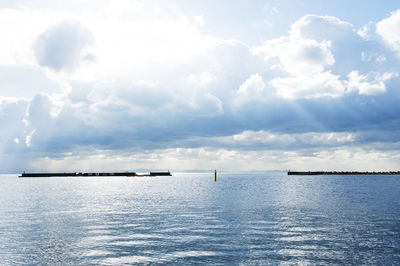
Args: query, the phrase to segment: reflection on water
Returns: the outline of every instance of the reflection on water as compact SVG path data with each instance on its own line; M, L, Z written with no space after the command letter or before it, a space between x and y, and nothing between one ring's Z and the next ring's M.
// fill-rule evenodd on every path
M171 177L112 177L19 179L14 176L0 176L0 261L4 264L108 264L161 263L186 264L194 263L211 264L299 264L400 264L400 258L400 176L287 176L282 173L247 174L220 174L217 182L213 181L212 174L176 174Z

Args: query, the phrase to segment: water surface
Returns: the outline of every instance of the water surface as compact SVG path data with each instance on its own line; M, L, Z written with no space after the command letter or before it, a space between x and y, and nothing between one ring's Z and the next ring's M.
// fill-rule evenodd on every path
M167 263L176 264L306 264L400 264L400 176L288 176L284 173L270 172L266 173L220 173L216 183L212 174L175 174L171 177L91 177L19 178L15 175L0 175L0 259L2 265L29 264L70 264L74 265L101 264Z

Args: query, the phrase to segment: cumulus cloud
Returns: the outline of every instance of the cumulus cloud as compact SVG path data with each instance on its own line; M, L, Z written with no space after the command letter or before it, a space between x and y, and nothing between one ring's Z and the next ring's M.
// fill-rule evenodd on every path
M255 54L263 56L265 61L270 61L275 68L280 68L290 74L297 75L306 72L321 72L326 65L331 65L336 61L330 51L330 42L325 41L319 42L309 39L302 39L298 40L287 37L283 37L281 38L267 41L261 46L254 49Z
M254 50L256 54L264 55L264 59L272 62L274 68L282 69L286 74L272 79L269 84L276 89L278 95L285 98L307 98L330 97L340 97L346 92L338 76L331 73L327 68L335 63L335 59L330 49L331 43L325 40L319 42L313 39L295 38L290 36L265 42L262 46L258 47Z
M390 47L400 56L400 9L392 13L390 17L384 19L376 24L376 31L389 46Z
M365 52L361 48L370 47L361 41L360 35L367 41L367 27L357 34L352 25L337 18L328 16L306 15L292 25L288 36L267 41L253 50L255 54L263 56L265 61L270 64L270 69L283 71L268 81L268 85L276 90L278 96L289 99L332 97L344 97L348 93L355 92L366 95L378 94L386 92L386 82L396 76L396 72L388 72L380 73L372 69L368 69L369 74L359 76L357 68L361 68L365 71L362 61L373 61L380 65L386 61L386 56L376 51Z
M271 81L270 84L277 89L277 94L282 97L290 99L303 98L337 97L343 96L345 89L342 83L337 75L334 75L328 71L324 72L314 73L300 75L283 78L276 78Z
M352 71L348 76L349 79L346 83L346 85L348 92L357 91L360 93L358 94L370 95L382 93L386 91L386 87L385 82L398 75L392 72L388 72L381 74L374 73L370 73L366 75L360 75L358 71Z
M93 37L92 33L78 22L69 20L65 20L44 31L37 39L34 47L36 59L41 66L45 66L57 71L65 69L71 70L83 60L93 60L93 56L85 50L93 43Z
M353 25L347 22L343 21L336 17L328 16L306 15L294 23L291 27L290 33L292 37L311 39L315 40L319 42L326 40L337 41L343 39L347 39L351 38L354 33Z
M267 98L266 85L261 76L257 73L252 75L241 85L240 85L239 89L236 93L235 104L239 105L243 103L250 102L262 102L266 100Z

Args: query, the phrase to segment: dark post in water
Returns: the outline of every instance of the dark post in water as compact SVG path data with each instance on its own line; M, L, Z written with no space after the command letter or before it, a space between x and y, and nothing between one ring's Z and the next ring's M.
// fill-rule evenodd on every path
M217 172L215 169L214 174L214 180L216 183L217 179Z

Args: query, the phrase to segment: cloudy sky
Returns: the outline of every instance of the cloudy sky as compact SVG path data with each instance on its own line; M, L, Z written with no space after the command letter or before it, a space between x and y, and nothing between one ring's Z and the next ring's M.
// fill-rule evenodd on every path
M59 0L0 0L0 172L43 171L71 171L159 169L177 171L194 169L247 170L400 170L400 5L398 1L339 0L333 1L311 0L296 1L282 0L247 1L241 0L130 1L104 0L63 1Z

